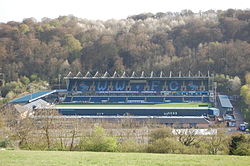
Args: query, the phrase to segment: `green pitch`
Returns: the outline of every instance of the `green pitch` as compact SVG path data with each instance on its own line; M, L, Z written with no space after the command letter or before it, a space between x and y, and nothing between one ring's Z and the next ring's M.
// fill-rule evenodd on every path
M250 160L250 156L241 156L219 155L193 155L171 154L161 154L139 153L117 153L95 152L77 152L55 151L0 151L0 166L249 166Z
M59 104L55 106L66 107L206 107L211 105L208 103L166 103L154 104L150 103L134 104L119 104L121 103L113 104L114 103L110 104L105 103L101 104L97 104L93 103L93 104L88 103L86 104Z

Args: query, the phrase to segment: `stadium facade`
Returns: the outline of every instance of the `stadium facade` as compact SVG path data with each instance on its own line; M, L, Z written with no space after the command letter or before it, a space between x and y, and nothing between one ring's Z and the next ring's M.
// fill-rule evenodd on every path
M83 77L73 77L69 75L65 77L67 84L67 91L73 95L68 94L64 102L75 102L98 103L169 103L192 102L214 102L214 92L210 76L205 76L199 75L191 77L182 76L174 77L171 76L165 77L161 73L158 77L153 75L153 73L148 77L142 72L140 76L136 76L134 71L130 77L126 76L126 73L123 73L121 77L115 72L111 77L107 72L103 75L98 75L98 72L92 77L89 72Z
M191 75L190 71L187 75L183 75L180 71L176 76L171 72L166 76L162 71L157 75L152 72L147 75L143 72L139 74L133 72L129 75L126 73L119 74L115 72L111 74L107 72L103 74L97 72L92 75L89 71L85 74L79 73L75 76L70 72L65 78L68 89L39 92L10 101L14 104L19 103L31 103L38 100L42 100L47 102L47 105L37 107L34 104L33 108L38 109L57 109L62 115L71 115L100 117L117 116L126 116L157 117L159 120L159 117L199 117L206 118L220 116L220 112L216 107L216 88L214 82L213 76L208 73L204 75L199 72L195 75Z

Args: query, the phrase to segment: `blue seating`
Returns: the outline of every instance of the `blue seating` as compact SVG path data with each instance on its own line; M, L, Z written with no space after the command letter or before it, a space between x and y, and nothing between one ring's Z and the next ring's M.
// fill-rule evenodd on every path
M108 97L91 97L90 102L96 103L100 103L106 100L108 100Z
M147 97L146 101L149 102L155 103L159 103L164 102L164 97Z
M71 102L72 97L66 97L64 101L65 102Z
M146 98L144 97L128 97L128 100L144 100Z
M109 100L109 102L113 103L120 102L126 102L126 97L110 97Z
M183 97L165 97L165 100L169 100L171 103L182 102L183 102Z
M133 96L129 95L131 96L107 96L67 96L64 101L65 102L82 102L101 103L105 102L110 103L154 103L161 103L168 102L172 103L191 102L210 102L209 100L209 96L180 96L182 95L162 97L156 96Z
M204 101L202 102L208 102L206 103L210 102L210 101L209 97L204 97L203 99Z
M72 101L89 101L89 97L85 97L77 96L78 97L73 97Z

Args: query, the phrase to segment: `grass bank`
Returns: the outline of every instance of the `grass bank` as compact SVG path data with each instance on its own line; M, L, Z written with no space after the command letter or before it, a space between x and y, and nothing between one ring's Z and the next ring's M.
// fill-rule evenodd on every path
M161 154L139 153L118 153L96 152L76 152L54 151L23 151L0 151L0 166L212 166L249 166L250 160L250 156L240 156L218 155L193 155L171 154Z

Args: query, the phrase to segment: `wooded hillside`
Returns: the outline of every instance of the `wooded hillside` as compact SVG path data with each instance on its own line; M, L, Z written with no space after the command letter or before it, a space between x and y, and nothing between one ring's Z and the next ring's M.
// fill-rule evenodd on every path
M59 75L64 76L71 70L74 74L80 71L85 72L90 71L94 73L97 71L103 73L107 71L111 73L115 71L120 72L145 71L146 75L153 71L159 74L159 72L168 73L171 71L176 74L180 71L187 74L190 70L193 73L200 71L204 73L210 72L216 74L216 81L218 84L218 91L230 95L240 94L243 100L240 106L246 119L250 122L250 82L248 78L250 69L250 10L236 10L231 9L224 11L210 11L195 13L189 10L184 10L179 13L148 13L131 16L126 19L118 20L110 20L104 21L83 19L72 16L61 16L55 19L43 18L41 22L31 18L25 19L21 22L16 22L12 21L5 23L0 23L0 73L4 74L5 85L0 88L0 104L5 102L22 94L55 87L58 83ZM241 92L239 90L242 84Z
M209 11L198 13L194 13L186 9L180 13L161 13L153 14L149 13L132 16L122 20L111 20L105 21L80 19L73 16L62 16L56 19L43 18L41 23L32 18L24 19L23 22L9 22L0 24L0 60L1 72L4 73L6 82L14 81L23 76L30 78L36 74L39 78L53 83L57 82L58 74L64 75L69 71L76 73L79 71L105 72L122 71L145 71L149 73L150 71L177 72L179 71L186 72L190 71L196 73L199 71L207 73L208 69L211 73L222 73L226 75L243 77L247 71L250 71L250 10L234 10L230 9L226 11Z

